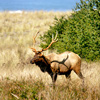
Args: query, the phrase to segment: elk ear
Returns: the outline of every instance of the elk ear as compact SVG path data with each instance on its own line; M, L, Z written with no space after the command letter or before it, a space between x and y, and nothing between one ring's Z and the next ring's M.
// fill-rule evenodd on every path
M37 53L36 52L36 49L35 48L31 48L33 52Z

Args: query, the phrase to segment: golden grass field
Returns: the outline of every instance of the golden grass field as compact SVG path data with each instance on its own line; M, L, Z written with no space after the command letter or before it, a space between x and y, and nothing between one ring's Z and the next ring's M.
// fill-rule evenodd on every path
M53 82L52 81L50 77L47 73L42 73L38 67L29 63L31 58L35 55L34 54L30 48L31 47L33 46L33 37L37 31L41 31L40 32L36 39L36 43L35 46L37 50L38 50L42 49L39 47L40 42L43 42L39 39L39 35L43 35L48 30L50 25L53 25L55 16L59 18L63 15L66 17L72 14L70 13L72 12L52 12L54 11L49 12L43 11L27 12L23 11L22 13L11 13L6 11L4 12L0 12L0 100L14 100L18 99L23 100L100 100L100 95L99 97L100 91L100 62L86 62L86 61L82 59L82 67L81 65L82 72L85 78L84 88L83 86L82 88L82 82L74 72L71 73L71 79L70 83L64 76L58 76L58 78L56 83L56 87L54 90L48 85ZM47 51L43 53L47 56L50 52L54 52L52 51Z

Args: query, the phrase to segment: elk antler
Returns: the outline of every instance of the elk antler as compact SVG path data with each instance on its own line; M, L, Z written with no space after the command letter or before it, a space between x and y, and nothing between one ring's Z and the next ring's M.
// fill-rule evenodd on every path
M36 42L35 37L36 39L38 32L39 34L39 30L33 38L33 43L35 43Z
M49 47L50 49L50 46L54 43L58 41L58 39L56 39L58 34L58 32L56 32L56 34L55 39L52 33L52 40L48 47L44 49L43 48L40 52L47 50Z
M39 30L33 38L33 45L34 45L36 41L35 38L36 38L38 33L39 33ZM33 52L36 52L36 49L35 48L31 48Z

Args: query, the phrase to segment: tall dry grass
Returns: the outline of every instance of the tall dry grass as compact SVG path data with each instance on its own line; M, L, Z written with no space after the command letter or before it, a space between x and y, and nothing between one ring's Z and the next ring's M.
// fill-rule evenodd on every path
M45 31L47 31L48 30L50 25L53 25L54 21L54 16L59 17L63 15L67 16L71 14L71 12L45 12L41 11L37 12L24 12L24 11L21 13L17 13L1 12L0 15L0 57L1 77L5 77L10 75L5 75L12 72L17 69L18 71L19 67L21 69L23 69L23 66L28 66L26 65L28 62L30 57L32 57L33 53L30 48L31 47L33 46L33 38L34 34L38 31L40 31L39 35L43 35ZM39 36L35 39L37 40L36 44L36 48L40 50L39 45L41 41L40 42ZM18 70L17 68L18 66Z
M100 95L99 97L100 91L100 67L99 62L87 62L82 60L82 72L85 78L84 88L83 86L82 88L82 82L74 72L71 73L71 81L65 80L67 79L63 76L58 76L55 89L52 89L49 85L52 81L50 77L47 73L42 73L38 67L34 65L31 65L29 62L33 55L34 55L30 48L31 46L32 48L33 42L32 44L34 34L38 31L40 31L39 35L42 35L48 30L50 25L53 25L54 21L54 16L59 17L63 15L67 16L71 15L71 12L46 12L42 11L36 12L38 11L34 12L30 12L14 13L4 12L0 13L0 100L14 100L18 99L23 100L38 100L36 99L43 100L100 100ZM36 39L36 44L35 46L37 50L42 49L39 47L40 41L39 36ZM47 51L43 53L46 55L50 52L48 51Z

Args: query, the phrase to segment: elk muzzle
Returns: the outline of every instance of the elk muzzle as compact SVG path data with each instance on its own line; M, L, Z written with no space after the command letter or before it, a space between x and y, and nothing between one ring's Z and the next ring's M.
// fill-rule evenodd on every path
M31 60L30 63L33 64L34 64L34 61Z
M33 56L35 57L29 62L32 64L33 64L39 61L41 57L37 55Z

